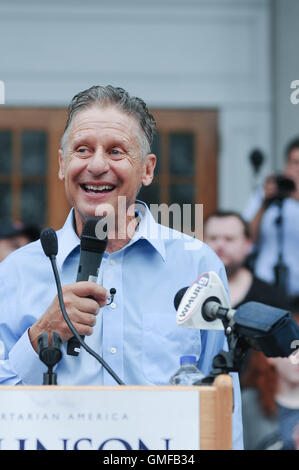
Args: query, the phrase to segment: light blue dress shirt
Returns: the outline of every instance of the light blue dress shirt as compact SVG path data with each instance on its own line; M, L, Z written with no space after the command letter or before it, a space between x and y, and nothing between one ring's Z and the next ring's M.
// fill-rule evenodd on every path
M134 236L128 244L117 252L104 254L97 281L108 290L113 287L117 290L113 304L100 309L93 334L85 338L86 343L104 359L125 384L160 385L168 384L170 376L178 369L181 355L195 355L199 358L198 366L206 376L210 370L213 357L227 345L223 331L202 331L176 326L175 293L183 287L189 286L204 271L215 271L227 286L225 271L222 263L212 250L200 241L160 225L156 223L148 208L144 205L143 215ZM56 295L56 286L50 262L43 252L40 241L36 241L9 255L0 265L0 339L4 344L5 358L0 363L0 383L4 385L31 384L42 384L45 367L32 347L28 335L28 329L47 309ZM116 385L115 381L98 362L82 348L78 357L66 355L66 344L63 344L63 358L56 367L58 385ZM71 211L63 228L57 232L59 249L57 257L57 263L62 285L76 282L80 250L80 241L73 227L73 212ZM233 423L234 448L243 448L239 382L237 376L233 373L235 404Z

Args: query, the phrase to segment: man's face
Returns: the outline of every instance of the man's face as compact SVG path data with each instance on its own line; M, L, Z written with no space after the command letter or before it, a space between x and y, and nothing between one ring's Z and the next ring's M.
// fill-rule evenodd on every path
M249 252L251 247L251 243L244 233L244 228L240 220L236 216L218 217L215 216L210 218L205 224L204 233L204 240L217 254L224 263L228 275L232 274L245 263L244 261Z
M296 148L291 151L285 166L285 170L284 172L285 176L289 177L289 178L293 179L297 186L299 185L299 148Z
M156 158L153 154L148 154L142 161L141 148L141 141L142 131L135 117L128 115L112 106L103 108L94 106L79 112L74 117L69 130L69 134L64 158L61 151L59 161L60 165L59 176L65 183L66 194L70 204L74 207L78 235L82 230L84 222L88 216L101 215L101 205L106 208L108 204L113 209L116 216L118 215L118 196L126 196L126 208L134 204L140 184L149 185L152 181Z

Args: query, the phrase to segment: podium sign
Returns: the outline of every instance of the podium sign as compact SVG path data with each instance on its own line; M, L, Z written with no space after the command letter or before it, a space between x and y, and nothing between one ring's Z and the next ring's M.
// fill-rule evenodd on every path
M200 425L199 420L200 412L199 387L88 387L38 386L34 387L17 386L15 387L0 387L0 450L7 450L132 450L199 450L200 436Z

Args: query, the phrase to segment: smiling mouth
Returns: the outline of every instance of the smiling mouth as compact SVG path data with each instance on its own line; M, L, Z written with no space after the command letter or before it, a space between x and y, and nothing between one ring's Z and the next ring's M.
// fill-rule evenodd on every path
M115 190L115 186L113 185L90 185L82 184L81 187L85 192L92 193L107 193L113 191L114 188Z

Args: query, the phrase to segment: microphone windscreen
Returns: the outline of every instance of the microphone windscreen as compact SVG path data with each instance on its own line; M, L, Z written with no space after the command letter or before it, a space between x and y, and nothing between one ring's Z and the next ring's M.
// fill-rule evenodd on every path
M177 310L182 299L188 288L189 287L185 287L185 288L180 289L175 296L174 301L174 305L176 310Z
M52 256L56 256L58 252L58 244L57 235L53 228L44 228L41 233L40 239L43 250L46 255L46 256L50 257Z
M99 220L99 218L95 217L89 217L85 222L83 228L81 237L82 236L88 236L95 237L96 235L96 226Z
M92 251L98 253L102 253L105 251L108 241L106 230L102 233L106 236L99 238L99 234L100 230L97 230L97 224L102 221L97 217L91 217L86 220L84 225L80 239L81 239L81 249L87 251Z

